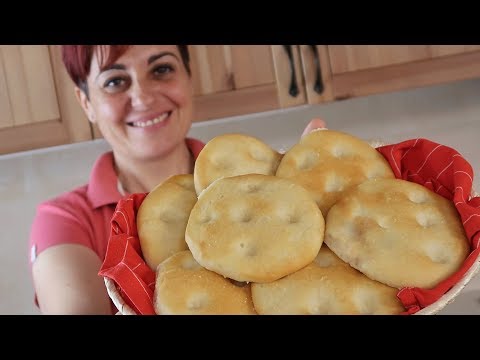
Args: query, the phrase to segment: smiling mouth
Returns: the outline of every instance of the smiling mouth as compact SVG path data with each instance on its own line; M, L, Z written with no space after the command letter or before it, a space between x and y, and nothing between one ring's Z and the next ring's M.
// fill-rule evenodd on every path
M171 112L166 112L159 116L151 120L150 120L143 122L139 121L135 122L131 122L127 123L128 126L135 127L140 127L142 128L147 127L163 122L170 116Z

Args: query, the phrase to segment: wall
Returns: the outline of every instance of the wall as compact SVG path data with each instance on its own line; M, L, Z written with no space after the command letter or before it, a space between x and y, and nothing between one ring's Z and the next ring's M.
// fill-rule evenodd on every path
M306 124L312 117L320 117L326 120L330 128L347 132L368 140L381 140L385 142L395 142L418 137L425 137L456 149L470 162L475 170L480 170L480 120L480 79L445 85L347 100L330 104L300 107L292 109L194 124L189 135L207 141L217 135L228 132L243 132L257 136L278 150L286 150L296 142ZM27 269L27 241L30 225L37 203L87 181L90 168L98 155L109 148L103 139L91 142L8 155L0 156L0 275L0 314L39 314L33 303L33 292L29 273ZM464 291L469 296L459 297L444 313L480 313L480 306L477 299L480 295L480 280L478 275ZM479 178L474 178L475 188L480 189Z

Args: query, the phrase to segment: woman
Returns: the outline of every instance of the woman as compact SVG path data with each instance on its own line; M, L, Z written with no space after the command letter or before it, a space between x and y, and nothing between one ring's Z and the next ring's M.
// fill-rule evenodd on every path
M93 167L88 184L39 205L31 230L30 243L32 273L37 304L43 314L113 314L116 310L109 298L102 278L97 275L105 256L110 229L110 221L117 203L123 196L131 193L148 192L161 182L174 174L193 173L194 162L203 145L200 141L186 137L192 123L193 105L193 89L190 74L188 47L184 46L166 45L100 46L62 46L63 60L67 70L75 85L76 96L89 120L97 126L112 149L98 158ZM325 126L323 121L315 119L306 127L304 134L315 128Z

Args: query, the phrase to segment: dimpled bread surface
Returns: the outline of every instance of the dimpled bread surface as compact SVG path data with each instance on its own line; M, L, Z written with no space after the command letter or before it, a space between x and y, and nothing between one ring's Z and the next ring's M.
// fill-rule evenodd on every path
M323 129L325 130L315 130L306 135L283 156L277 169L276 176L292 180L309 190L325 217L330 208L342 195L344 191L368 179L375 178L394 178L394 174L385 158L367 142L346 133Z
M186 229L186 241L192 254L199 264L208 269L231 279L243 282L266 282L273 281L300 269L314 260L323 242L325 226L324 219L316 204L304 188L288 180L269 175L253 174L246 174L216 180L202 192L192 210Z
M194 182L196 191L198 195L209 185L215 180L219 178L250 173L255 173L274 176L282 155L260 140L252 136L241 134L224 134L211 139L205 146L200 153L195 163L194 172Z
M457 211L453 203L421 185L401 179L373 179L360 184L342 197L330 210L326 218L325 244L343 260L372 279L396 288L409 287L432 288L455 272L461 265L469 253L469 244Z
M252 283L251 287L253 303L258 314L267 315L308 315L312 314L325 315L350 315L399 314L405 310L397 296L398 289L393 288L379 282L370 279L344 262L331 251L324 243L317 256L313 262L300 270L276 281L262 284Z
M174 175L155 187L145 198L141 204L138 211L136 220L137 224L138 235L144 259L150 268L155 271L158 264L174 253L188 248L185 239L185 230L190 212L197 200L192 174L185 174L181 175Z
M157 314L168 315L229 315L251 315L256 314L251 297L250 283L240 287L222 276L204 268L197 263L188 249L176 253L161 263L157 268L154 295L154 309Z

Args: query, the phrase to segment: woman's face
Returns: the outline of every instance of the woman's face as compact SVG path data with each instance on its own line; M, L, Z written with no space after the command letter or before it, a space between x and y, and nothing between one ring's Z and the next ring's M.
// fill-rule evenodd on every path
M131 47L109 67L100 69L96 53L92 59L91 69L87 81L89 93L89 101L83 92L77 89L77 95L90 121L96 123L105 139L112 147L116 155L137 159L152 160L167 154L182 142L190 129L192 119L193 93L191 81L176 45L158 45L152 46L136 45Z

